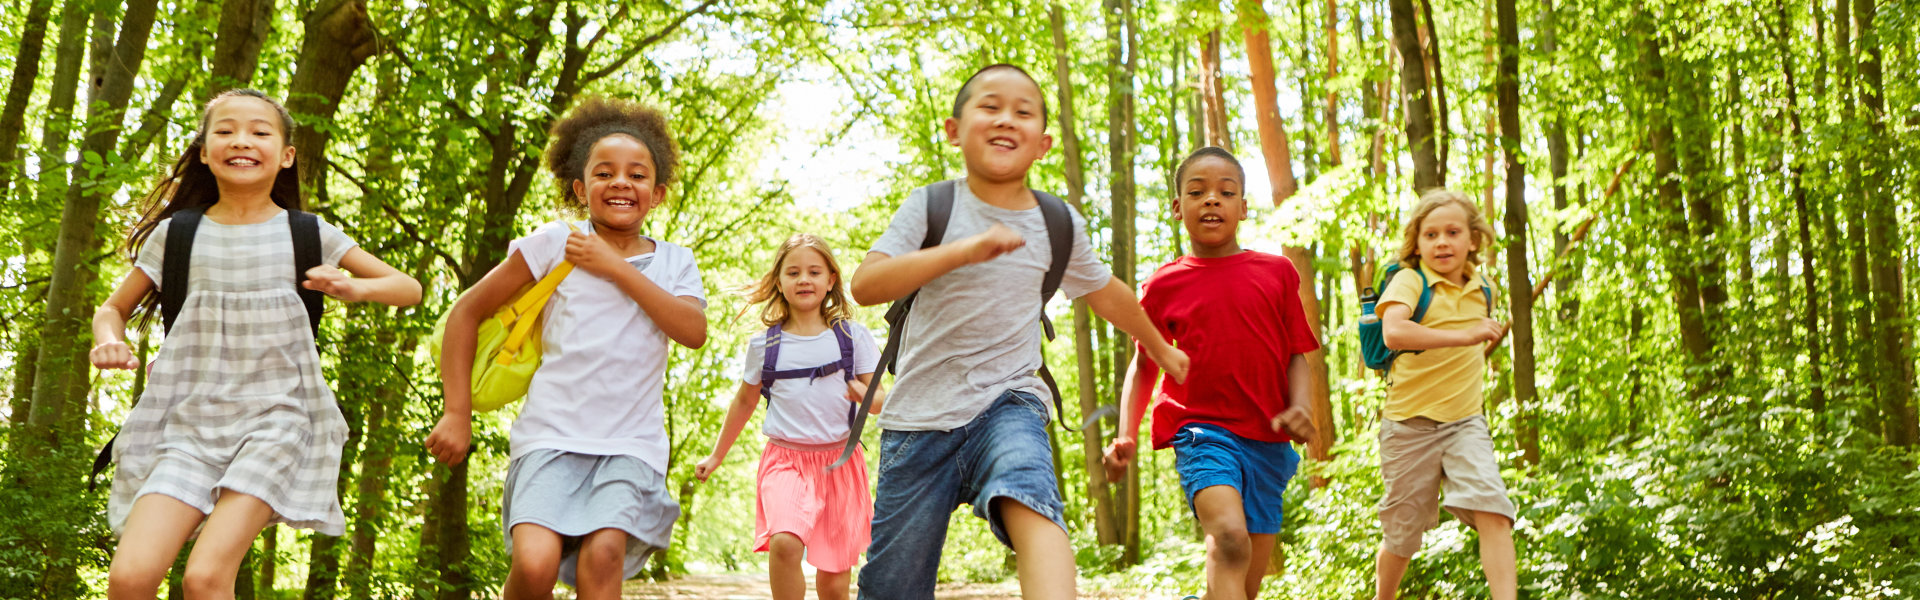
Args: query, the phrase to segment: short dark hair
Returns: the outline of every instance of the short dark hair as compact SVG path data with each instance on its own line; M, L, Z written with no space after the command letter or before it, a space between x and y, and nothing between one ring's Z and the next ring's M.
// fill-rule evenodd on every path
M1036 89L1040 88L1038 82L1025 70L1017 66L1007 63L995 63L981 68L973 73L963 84L956 95L952 110L952 118L956 119L960 118L963 107L972 95L972 86L979 77L991 71L1002 70L1010 70L1019 74L1033 83ZM1041 109L1043 130L1047 124L1049 115L1044 91L1039 98Z
M1211 157L1219 158L1228 161L1240 174L1242 187L1246 184L1246 173L1244 168L1241 164L1231 153L1224 149L1216 146L1205 146L1194 151L1179 164L1176 171L1174 184L1176 188L1174 192L1176 196L1181 192L1177 191L1184 185L1184 174L1191 164L1202 158Z

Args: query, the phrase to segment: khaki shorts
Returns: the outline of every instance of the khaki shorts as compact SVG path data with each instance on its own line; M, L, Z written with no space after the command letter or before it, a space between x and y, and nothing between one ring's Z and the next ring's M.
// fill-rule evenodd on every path
M1445 424L1421 416L1398 422L1382 418L1379 435L1385 495L1379 508L1383 532L1383 550L1408 558L1419 552L1424 532L1438 525L1439 492L1444 489L1444 506L1468 527L1476 527L1476 511L1505 516L1511 525L1517 511L1507 494L1484 416L1478 415Z

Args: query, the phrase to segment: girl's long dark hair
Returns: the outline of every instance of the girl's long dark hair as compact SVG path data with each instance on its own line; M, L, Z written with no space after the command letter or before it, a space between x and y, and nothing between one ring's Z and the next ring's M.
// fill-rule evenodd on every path
M194 137L168 174L141 202L142 217L128 236L124 249L130 259L134 259L160 222L185 209L209 207L219 201L219 189L210 168L201 158L212 108L226 99L237 97L257 98L271 104L279 114L282 135L289 145L294 122L282 104L260 91L249 89L232 89L217 95L203 109L199 128ZM300 210L303 206L297 168L290 166L278 171L270 193L271 200L283 209ZM139 312L151 317L159 299L157 286L141 302Z

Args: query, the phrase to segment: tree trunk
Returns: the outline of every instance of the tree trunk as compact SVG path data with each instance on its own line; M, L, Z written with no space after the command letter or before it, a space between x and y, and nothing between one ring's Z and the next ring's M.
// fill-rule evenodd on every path
M1437 140L1433 103L1424 66L1425 62L1416 25L1417 17L1411 0L1388 0L1393 27L1393 41L1401 56L1400 81L1406 112L1405 132L1414 168L1413 188L1416 193L1446 185L1436 152Z
M206 83L207 87L199 97L202 102L210 100L219 93L228 89L248 87L257 68L259 53L272 32L272 18L275 11L275 0L225 0L221 5L215 48L211 58L210 76ZM305 39L313 39L315 31L309 26Z
M1504 150L1506 195L1505 227L1508 240L1506 252L1509 281L1511 331L1513 338L1513 387L1521 418L1517 427L1524 464L1535 467L1541 460L1538 423L1539 403L1535 382L1535 369L1532 286L1528 270L1528 210L1525 199L1525 167L1519 154L1522 132L1519 117L1519 47L1517 18L1514 0L1496 0L1500 54L1496 83L1501 131L1500 143Z
M326 0L316 5L303 19L305 27L298 64L289 86L287 109L304 123L292 134L291 142L298 151L296 167L303 190L319 190L317 184L326 171L326 146L330 135L327 131L347 86L357 69L379 50L379 42L368 16L365 0Z
M1679 157L1670 110L1673 98L1660 40L1651 33L1643 43L1641 59L1645 73L1647 91L1651 99L1649 145L1654 158L1655 198L1661 226L1673 240L1688 240L1691 233L1687 223L1680 179ZM1672 291L1681 331L1682 341L1691 365L1703 365L1711 361L1712 350L1700 304L1699 283L1694 268L1686 259L1684 250L1666 249L1661 252L1672 280ZM1689 378L1694 392L1705 391L1697 380Z
M1077 134L1070 54L1066 33L1064 10L1059 1L1049 5L1049 16L1054 54L1054 75L1057 85L1057 108L1069 204L1084 215L1087 211L1084 200L1085 178L1080 141ZM1119 544L1120 540L1112 497L1101 461L1106 436L1100 423L1095 421L1091 430L1082 432L1081 441L1086 470L1087 494L1092 509L1097 539L1101 545ZM1081 415L1089 415L1099 408L1091 333L1090 308L1083 299L1073 301L1074 341L1079 378L1078 393Z
M1271 179L1273 204L1277 206L1297 191L1298 183L1291 170L1291 147L1278 110L1276 74L1268 33L1270 21L1261 3L1242 3L1240 19L1244 25L1251 84L1254 98L1256 121L1260 136L1261 152ZM1219 136L1223 138L1228 137L1224 121ZM1222 97L1210 98L1215 104L1225 104Z
M48 22L53 4L53 0L32 0L22 25L20 43L7 92L4 107L0 109L0 197L5 197L17 168L13 163L19 156L17 151L22 133L25 129L25 112L38 77Z
M1867 229L1874 323L1873 361L1879 365L1875 383L1887 421L1885 436L1889 444L1900 446L1912 446L1920 442L1920 424L1911 398L1914 385L1914 365L1907 353L1905 325L1906 306L1901 251L1906 245L1897 215L1896 203L1886 195L1884 153L1894 152L1886 131L1880 34L1875 28L1876 8L1873 0L1853 0L1861 47L1858 51L1857 83L1871 137L1861 184L1875 200L1867 202Z
M1224 91L1221 68L1220 31L1216 28L1208 33L1201 41L1200 63L1200 83L1205 125L1206 144L1231 151L1235 148L1228 133L1228 117L1223 103ZM1261 55L1271 62L1271 51Z
M1432 0L1420 0L1424 25L1427 29L1425 53L1427 66L1431 69L1432 96L1437 112L1435 127L1436 142L1439 149L1438 166L1440 179L1444 182L1447 177L1447 165L1450 153L1449 106L1443 66L1443 56L1439 39L1438 23L1433 14Z
M107 185L70 185L67 189L41 330L32 404L16 459L8 461L14 484L53 500L58 505L83 501L79 484L86 469L86 422L89 364L85 357L91 341L86 329L95 301L89 291L97 269L89 259L100 245L96 234L101 202L117 190ZM89 122L117 125L130 100L148 43L157 8L155 0L132 0L121 22L121 30L109 56L101 56L102 72L90 88ZM72 596L78 584L73 544L63 541L70 532L48 530L23 533L28 543L46 550L43 596ZM82 153L111 159L120 136L119 127L97 127L85 137ZM104 181L109 164L92 165L76 180ZM50 515L66 510L52 505Z
M260 551L257 558L258 568L253 587L257 590L256 597L274 597L276 586L275 577L277 566L280 527L276 524L270 524L260 533L261 541Z
M1334 84L1339 72L1339 56L1338 13L1336 0L1325 0L1322 24L1326 54L1326 65L1324 82L1326 93L1323 119L1324 121L1327 153L1326 158L1329 165L1337 166L1343 163L1339 130L1339 96Z
M1110 216L1114 274L1131 289L1134 285L1137 259L1134 255L1134 222L1135 184L1133 172L1134 128L1134 70L1137 64L1138 48L1136 26L1133 20L1133 0L1105 0L1103 6L1108 64L1110 185L1111 193ZM1139 497L1138 463L1129 467L1121 490L1125 515L1121 522L1121 542L1124 547L1123 560L1126 564L1137 564L1140 558ZM1116 335L1113 347L1113 377L1122 377L1131 358L1132 346L1125 337Z

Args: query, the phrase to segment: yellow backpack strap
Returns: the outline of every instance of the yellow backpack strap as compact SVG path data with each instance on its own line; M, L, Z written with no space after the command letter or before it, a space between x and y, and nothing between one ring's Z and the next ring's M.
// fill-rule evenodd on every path
M496 358L496 364L504 365L511 364L531 333L534 325L539 320L538 315L564 278L573 270L574 266L568 261L563 260L515 302L511 308L514 321L509 336L503 343ZM569 230L578 231L572 224L568 223Z

